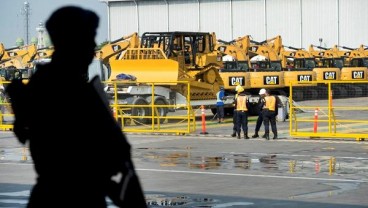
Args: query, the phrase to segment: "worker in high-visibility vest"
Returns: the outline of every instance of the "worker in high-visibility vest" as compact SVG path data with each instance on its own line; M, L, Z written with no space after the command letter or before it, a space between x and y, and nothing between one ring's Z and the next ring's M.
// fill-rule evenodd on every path
M254 136L253 134L252 138L258 138L259 136L258 132L259 132L260 129L263 122L263 117L262 110L265 103L266 90L265 89L261 89L259 92L260 97L257 104L257 110L259 110L258 117L256 123ZM263 135L262 138L266 138L266 135Z
M240 133L242 128L244 135L244 139L249 139L248 134L248 117L249 101L248 97L245 92L243 88L240 88L238 92L239 92L239 94L235 100L235 106L237 117L236 123L237 125L237 138L240 139L241 139Z
M240 93L244 91L244 88L239 84L241 83L237 83L237 85L235 89L236 93L234 98L234 102L233 107L234 105L233 118L233 133L231 135L232 137L236 137L237 127L237 112L235 106L235 101L239 94Z
M266 89L265 103L262 111L265 129L265 135L267 140L269 140L270 139L269 134L269 125L271 122L271 128L274 136L273 139L277 139L277 135L276 118L278 111L278 100L276 97L276 96L271 95L270 90L268 89Z
M221 85L219 93L218 91L216 95L217 99L216 104L217 113L218 123L224 122L224 104L225 96L224 87L222 86Z

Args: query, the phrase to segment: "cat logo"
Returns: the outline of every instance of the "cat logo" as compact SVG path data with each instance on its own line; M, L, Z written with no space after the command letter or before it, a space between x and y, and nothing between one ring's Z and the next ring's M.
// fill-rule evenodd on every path
M324 76L323 79L326 80L336 80L336 72L331 71L329 72L324 72Z
M245 77L241 76L242 77L229 77L229 86L235 86L239 83L241 86L244 86L245 82L244 84Z
M364 79L364 71L352 71L352 78L355 79Z
M279 76L264 76L264 85L278 85L279 83Z
M298 81L301 82L308 82L312 81L312 76L310 75L298 75Z

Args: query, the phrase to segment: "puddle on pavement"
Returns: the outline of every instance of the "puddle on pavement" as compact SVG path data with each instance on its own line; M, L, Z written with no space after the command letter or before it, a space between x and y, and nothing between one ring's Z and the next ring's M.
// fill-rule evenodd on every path
M176 207L174 206L182 207L180 206L186 207L190 204L190 207L213 207L210 204L217 202L219 200L203 197L205 198L192 198L188 196L182 196L184 195L178 196L169 196L158 194L160 195L147 194L146 197L146 201L148 206L151 207Z
M364 179L368 178L368 158L339 158L337 159L331 156L322 156L318 157L304 156L292 156L273 154L246 154L224 153L210 153L194 151L190 148L187 147L180 150L176 149L172 150L168 149L157 149L141 148L142 153L141 154L142 160L149 162L156 162L162 167L186 167L190 169L211 170L238 169L283 173L294 174L309 174L313 175L322 174L326 175L341 174L362 175Z
M240 207L244 207L254 205L254 202L238 201L233 202L231 201L224 202L219 199L207 197L187 196L182 195L180 196L169 196L162 194L146 194L146 198L147 204L149 208L169 207L192 208L223 208Z
M0 161L5 162L10 161L25 162L30 161L30 157L29 152L27 148L9 148L5 149L0 149Z
M341 194L344 192L355 190L359 188L359 183L322 183L320 184L328 186L330 190L317 192L301 194L297 195L290 196L289 199L303 199L322 198L329 197L339 195L337 194Z

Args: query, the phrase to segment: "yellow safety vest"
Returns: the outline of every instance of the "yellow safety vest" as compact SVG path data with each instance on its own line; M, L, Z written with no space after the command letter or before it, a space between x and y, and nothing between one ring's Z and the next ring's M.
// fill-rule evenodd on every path
M248 96L240 95L237 98L237 109L235 110L240 111L246 111L248 110L246 105L247 97Z
M276 102L276 98L273 96L266 96L265 99L265 104L264 108L265 108L271 111L275 111Z

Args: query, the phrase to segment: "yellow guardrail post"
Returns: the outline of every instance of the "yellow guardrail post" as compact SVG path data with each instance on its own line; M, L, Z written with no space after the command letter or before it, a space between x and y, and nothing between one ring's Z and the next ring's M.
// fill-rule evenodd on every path
M190 133L191 119L192 121L191 116L191 110L190 95L190 86L189 82L185 83L187 84L187 104L186 109L187 107L187 112L188 118L187 116L188 122L187 129L187 133ZM194 120L194 126L195 124L195 118Z
M296 161L295 160L291 160L289 163L289 169L290 173L295 173L296 165Z
M117 94L118 96L117 89L117 85L116 81L112 84L114 84L114 107L113 105L114 112L116 112L115 116L114 114L116 120L118 120L117 114L118 112L117 113L118 108L117 110L118 97Z
M331 82L328 82L328 107L329 105L328 110L328 119L329 125L328 123L329 132L330 134L332 130L331 129L331 116L332 110L331 112L332 106L332 102L333 92L331 88Z
M336 161L335 157L331 157L329 160L329 175L332 175L335 171Z
M292 81L291 83L290 81L289 86L290 93L288 103L289 101L289 134L291 134L293 129L292 129L293 113L293 109L292 94Z
M22 149L22 154L21 161L27 161L27 149L28 148L24 147Z
M152 95L151 102L151 130L154 131L155 127L155 105L154 100L155 102L154 91L154 83L151 83L151 97ZM158 112L156 115L158 116ZM160 123L159 120L158 123Z

